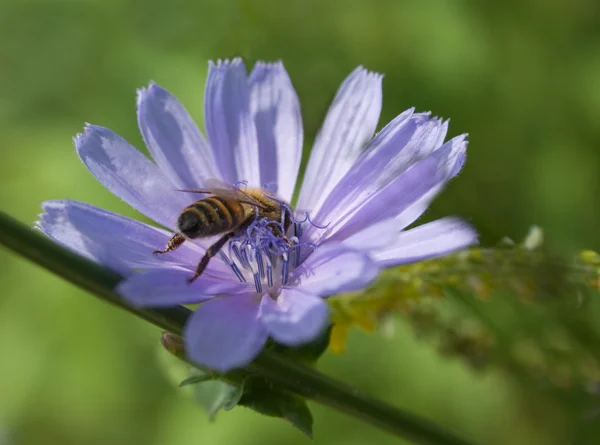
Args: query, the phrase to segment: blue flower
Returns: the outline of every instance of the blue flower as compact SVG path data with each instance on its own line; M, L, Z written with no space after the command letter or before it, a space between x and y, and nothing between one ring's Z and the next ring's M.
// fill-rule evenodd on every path
M188 321L184 337L187 352L194 361L222 372L247 364L259 353L269 336L283 344L293 346L313 340L328 325L328 307L323 298L367 286L383 268L441 255L476 243L476 233L469 225L456 218L446 218L405 230L425 212L430 202L463 165L467 142L464 134L444 143L449 123L409 108L374 135L382 105L381 75L357 67L341 85L315 141L294 212L289 205L295 189L302 155L303 133L299 101L282 63L258 63L248 77L241 59L210 64L205 93L205 138L184 108L170 93L154 84L138 92L138 122L153 162L108 128L90 125L74 139L78 155L93 175L114 194L168 230L150 226L83 203L68 200L44 202L39 228L56 242L125 276L116 290L134 305L154 307L201 303ZM178 249L158 257L150 253L164 246L176 230L176 221L184 208L201 197L177 190L204 188L214 179L233 185L241 183L270 190L294 216L286 244L268 228L270 221L257 219L249 230L239 234L226 245L194 283L187 283L202 256L215 239L188 240Z

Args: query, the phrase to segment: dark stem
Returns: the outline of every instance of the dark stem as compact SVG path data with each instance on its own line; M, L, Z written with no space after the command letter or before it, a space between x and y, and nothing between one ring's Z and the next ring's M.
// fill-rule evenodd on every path
M443 445L469 445L469 442L459 438L437 425L380 401L352 387L331 378L309 367L265 349L255 361L245 368L249 373L260 376L289 391L363 420L400 437L408 439L420 444ZM146 320L164 330L180 335L190 313L188 309L181 306L167 309L153 309L132 307L112 290L123 277L63 248L42 234L22 224L0 211L0 243L12 250L99 297Z

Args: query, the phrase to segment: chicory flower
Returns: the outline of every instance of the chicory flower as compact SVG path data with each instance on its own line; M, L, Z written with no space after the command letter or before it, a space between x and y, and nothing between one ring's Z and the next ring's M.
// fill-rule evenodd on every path
M476 243L476 233L468 224L456 218L446 218L405 230L425 212L430 202L463 165L467 143L465 134L444 142L449 122L408 109L375 134L382 103L381 75L357 67L341 85L315 140L294 211L290 205L297 181L302 154L303 132L299 101L282 63L258 63L248 77L241 59L210 64L205 93L205 138L183 106L169 93L154 83L138 92L138 122L152 161L108 128L90 125L74 139L78 155L92 174L113 193L164 228L148 225L84 203L67 200L45 202L38 228L60 244L125 276L116 290L134 305L154 307L201 303L188 321L184 337L187 353L195 362L223 372L247 364L259 353L269 336L281 344L296 346L316 338L328 325L328 307L323 298L367 286L383 268L441 255ZM178 249L156 257L151 252L164 246L177 230L176 221L184 208L201 197L180 190L202 188L215 179L233 185L265 188L277 198L294 219L285 243L269 229L269 221L257 219L249 230L241 233L224 246L194 283L188 283L198 262L214 239L188 240Z

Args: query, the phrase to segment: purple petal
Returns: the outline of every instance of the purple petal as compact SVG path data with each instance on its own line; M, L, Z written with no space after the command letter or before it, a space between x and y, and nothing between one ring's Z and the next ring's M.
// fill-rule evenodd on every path
M147 146L153 158L164 174L170 178L171 182L179 188L199 188L203 186L206 178L220 178L220 172L216 166L212 151L195 123L183 106L168 92L152 82L147 89L138 90L138 123Z
M224 372L243 366L249 363L258 355L265 343L268 335L265 328L258 318L259 303L251 297L245 296L234 296L214 299L200 305L190 318L184 330L184 338L188 356L197 363L219 371Z
M295 186L302 154L303 132L299 101L288 75L281 62L269 64L259 62L255 66L250 76L250 109L256 128L259 148L260 162L261 185L277 184L277 195L287 202L291 201Z
M183 304L195 304L220 295L237 295L250 293L254 288L234 280L235 276L230 279L217 276L211 276L209 270L192 283L188 283L188 279L192 277L193 273L189 268L178 267L169 269L153 270L147 272L135 274L118 285L117 291L130 302L136 306L147 307L168 307Z
M366 254L339 244L331 244L318 247L294 272L294 276L299 282L298 287L303 292L323 297L364 287L377 276L379 269L376 265Z
M330 191L351 167L358 157L361 150L373 135L379 118L382 98L381 87L382 76L359 67L351 73L341 85L335 97L315 142L307 167L297 207L300 212L309 212L314 215L321 206Z
M91 173L109 190L133 207L150 218L168 228L175 229L176 220L181 211L194 199L187 195L176 191L176 187L160 170L157 165L150 160L119 136L107 128L92 125L88 125L84 133L76 136L75 143L78 154Z
M205 93L205 119L207 135L213 149L217 164L222 174L222 178L227 182L233 184L239 181L247 181L250 186L260 186L259 157L255 126L250 113L249 96L249 86L245 66L241 59L237 58L231 61L219 61L216 65L210 61Z
M343 241L343 244L347 247L358 250L369 251L373 249L380 249L392 244L396 241L398 229L398 222L394 218L388 219L369 226L352 235Z
M414 204L422 204L422 198L427 197L427 193L444 185L454 171L457 160L467 147L463 137L454 139L450 141L424 159L418 161L410 168L382 189L376 191L365 199L357 203L342 214L331 214L330 226L321 235L321 242L326 239L341 241L369 226L383 220L396 217L400 215ZM462 143L456 143L459 139Z
M467 143L465 134L454 138L447 142L443 147L449 146L448 162L444 164L441 173L441 182L435 186L416 201L410 205L395 218L398 223L398 229L403 230L417 220L428 208L431 203L443 189L448 181L455 177L461 170L465 160Z
M260 307L259 317L271 336L278 342L290 346L296 346L313 340L327 327L329 319L329 310L327 304L320 298L314 295L308 294L296 289L284 289L275 302L269 295L263 296Z
M350 237L354 234L382 220L389 219L406 209L409 205L416 201L440 181L436 176L437 168L437 163L434 159L428 158L418 162L411 168L383 189L379 190L370 197L348 208L345 213L331 215L332 220L328 220L328 228L321 232L321 237L318 243L328 239L342 241Z
M153 269L194 263L202 255L202 251L194 244L185 244L176 251L158 257L151 254L154 250L163 248L171 237L170 233L84 203L67 200L61 201L47 201L42 206L45 213L41 215L41 220L38 224L38 228L55 241L78 254L105 266L123 275L130 275L135 269Z
M321 210L315 217L316 221L331 221L333 215L341 213L345 209L352 208L389 184L396 179L411 166L423 159L440 147L447 132L447 124L436 118L430 120L428 114L412 114L412 110L407 110L384 128L369 144L349 171L333 189L327 198Z
M428 209L432 201L442 189L444 185L438 185L418 199L415 203L411 204L394 219L397 221L397 230L403 230L422 216Z
M396 265L420 261L428 258L441 256L454 251L462 249L477 242L477 232L465 222L456 218L443 218L400 233L396 243L378 251L371 256L383 267L390 267Z

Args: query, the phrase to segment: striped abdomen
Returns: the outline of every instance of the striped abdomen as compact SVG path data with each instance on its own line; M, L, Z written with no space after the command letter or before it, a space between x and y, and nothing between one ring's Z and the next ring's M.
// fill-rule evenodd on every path
M235 200L229 200L214 196L211 196L198 201L185 208L178 220L178 227L179 231L189 238L195 238L212 236L225 232L231 231L238 227L248 216L243 205Z

